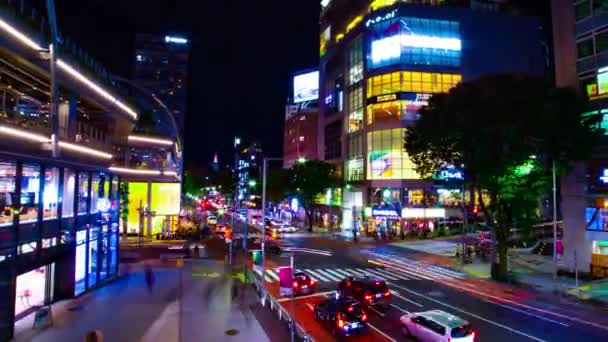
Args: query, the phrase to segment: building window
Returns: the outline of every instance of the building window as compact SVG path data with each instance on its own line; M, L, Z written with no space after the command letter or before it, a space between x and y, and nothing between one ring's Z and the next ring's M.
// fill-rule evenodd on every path
M103 196L101 196L101 192L103 192L103 188L104 184L101 177L99 173L93 173L91 184L91 207L90 212L93 213L99 212L99 208L98 203Z
M399 128L397 129L392 129L376 131L367 133L368 154L367 175L367 180L396 179L421 179L415 170L415 166L411 161L404 148L404 135L405 129Z
M348 136L348 158L351 159L359 158L363 158L362 141L362 134L360 133L356 133Z
M347 167L347 181L362 181L365 179L364 170L364 163L363 158L360 158L356 159L348 160Z
M43 215L44 219L48 219L57 218L57 213L59 198L58 199L59 185L59 178L60 176L59 169L54 167L50 167L45 169L45 181L43 197Z
M16 177L16 163L9 161L0 161L0 227L12 226L13 222L13 205Z
M40 167L36 165L30 165L24 164L22 169L21 186L21 200L20 223L31 223L37 221L38 213L39 194L40 186Z
M300 142L304 142L305 138L304 136L300 136L299 139Z
M370 105L368 106L367 123L369 125L376 123L383 122L393 122L400 121L403 115L402 112L405 107L404 105L404 101L392 101L388 102Z
M605 0L593 0L592 4L593 6L593 15L599 15L608 12L608 2Z
M361 85L358 85L351 89L349 93L349 119L348 132L350 133L355 132L362 129L363 121L363 89Z
M586 18L590 16L591 12L588 0L579 3L575 5L575 12L576 20L578 21Z
M89 200L89 194L88 190L89 186L89 172L79 172L78 199L78 214L84 214L88 213L88 209L87 205Z
M595 43L596 53L600 53L605 51L608 50L608 31L604 31L595 35Z
M577 54L578 58L582 58L587 57L593 55L593 50L594 52L593 45L593 41L591 38L584 40L577 43Z
M364 65L363 64L363 41L361 37L358 37L353 43L349 51L349 85L352 85L356 83L361 81L363 78Z
M367 86L367 98L382 95L403 92L445 93L462 81L462 75L456 74L432 73L403 71L405 72L395 72L388 74L379 75L368 79Z
M75 173L72 169L64 168L64 181L63 185L62 206L62 218L66 218L73 217L74 213L74 194L76 185L75 182Z

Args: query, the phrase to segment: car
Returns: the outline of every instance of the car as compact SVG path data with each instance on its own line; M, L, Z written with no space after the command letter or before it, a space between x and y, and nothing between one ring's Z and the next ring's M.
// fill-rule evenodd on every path
M339 296L351 296L368 306L376 305L385 306L390 303L391 294L384 280L378 277L370 276L365 276L363 277L349 277L345 278L338 283L337 292Z
M291 225L285 224L280 227L279 230L282 233L290 233L297 232L298 230L297 228Z
M217 223L217 217L215 216L208 216L207 219L207 224L210 225L216 225Z
M332 335L350 335L357 333L366 328L368 316L361 306L359 301L350 297L329 297L315 304L313 311L316 319L324 322L329 325Z
M472 342L476 341L477 335L476 331L472 329L468 321L441 310L432 310L430 311L405 314L400 319L402 333L407 336L412 337L419 341L424 342Z
M296 272L293 276L293 289L294 295L305 294L310 294L314 292L316 285L316 281L307 274L303 272Z

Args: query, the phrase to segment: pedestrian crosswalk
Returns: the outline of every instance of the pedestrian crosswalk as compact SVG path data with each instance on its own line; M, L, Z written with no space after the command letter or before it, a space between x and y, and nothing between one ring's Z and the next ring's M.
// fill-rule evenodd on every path
M365 252L371 257L370 262L379 265L384 266L385 270L392 272L402 272L420 278L418 279L435 280L449 280L465 278L465 274L461 272L456 271L409 258L405 256L397 254L391 254L379 253L371 251Z
M425 265L413 260L403 260L393 257L388 260L384 257L377 257L374 263L385 267L363 268L352 267L348 268L337 267L329 268L296 268L295 272L304 272L318 282L338 282L346 277L353 276L364 276L368 275L384 279L390 281L415 280L422 280L457 279L465 277L462 273L431 265ZM267 269L265 272L265 282L279 282L278 270L274 269ZM256 272L261 276L261 271Z

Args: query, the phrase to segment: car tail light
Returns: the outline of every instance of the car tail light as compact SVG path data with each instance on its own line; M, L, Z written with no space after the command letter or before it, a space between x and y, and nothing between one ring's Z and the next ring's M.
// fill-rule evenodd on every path
M309 284L312 285L314 285L316 281L314 279L310 279L310 280Z
M473 329L471 332L471 335L474 342L476 339L476 333Z
M362 321L366 321L367 319L367 314L364 312L362 315Z
M389 297L391 294L389 290L386 291L382 294L386 297Z
M351 306L350 307L349 306L347 310L349 311L347 312L351 312L355 309Z
M293 283L293 287L297 288L299 285L297 281L294 281Z
M371 301L372 299L372 295L368 293L364 295L364 299L368 301Z
M338 319L338 327L340 328L344 328L345 324L344 320L340 319Z
M379 286L380 285L380 281L376 281L375 284L375 285Z

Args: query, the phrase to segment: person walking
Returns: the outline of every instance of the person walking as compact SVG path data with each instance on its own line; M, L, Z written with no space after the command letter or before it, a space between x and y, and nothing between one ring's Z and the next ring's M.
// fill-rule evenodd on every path
M149 292L152 293L155 280L154 274L150 266L146 264L144 270L145 275L145 279L148 289Z

